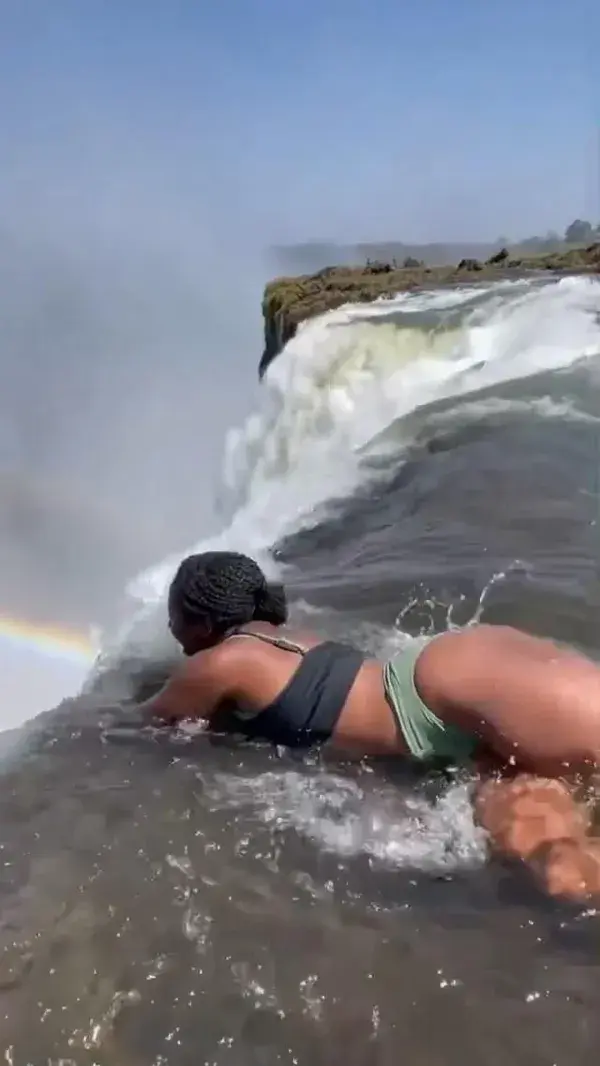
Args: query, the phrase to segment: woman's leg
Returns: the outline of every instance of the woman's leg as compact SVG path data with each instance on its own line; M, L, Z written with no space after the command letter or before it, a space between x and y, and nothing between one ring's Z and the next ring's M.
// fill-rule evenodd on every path
M485 749L495 755L497 770L510 767L551 778L583 772L593 766L600 768L600 670L598 665L574 651L510 628L484 625L442 635L425 646L416 664L415 679L421 698L442 720L478 737Z
M508 780L486 780L479 785L475 798L476 819L488 833L492 848L505 855L525 861L550 894L576 900L583 900L600 894L600 842L588 837L589 819L586 807L576 802L569 787L561 781L522 774Z

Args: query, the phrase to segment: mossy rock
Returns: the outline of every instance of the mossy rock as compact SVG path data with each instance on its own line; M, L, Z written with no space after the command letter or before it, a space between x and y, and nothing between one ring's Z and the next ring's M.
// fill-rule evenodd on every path
M600 272L600 242L562 252L513 258L504 248L484 264L477 260L463 259L457 266L427 267L419 263L398 267L389 263L370 262L364 267L327 267L312 275L276 278L265 286L262 304L264 323L265 346L259 366L259 377L263 375L270 363L294 335L300 323L346 304L371 302L379 299L392 298L402 292L425 288L436 288L468 281L477 282L529 275L533 272L548 271L567 274Z

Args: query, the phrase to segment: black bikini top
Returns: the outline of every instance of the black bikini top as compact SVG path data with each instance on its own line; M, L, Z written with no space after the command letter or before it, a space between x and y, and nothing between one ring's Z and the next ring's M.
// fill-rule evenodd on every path
M293 747L309 747L330 739L357 675L366 658L365 654L355 647L334 641L326 641L307 649L286 638L245 630L236 630L228 636L253 638L278 648L298 654L301 658L301 662L287 684L275 700L262 710L249 714L242 710L234 710L235 728L247 736L266 739L275 744Z

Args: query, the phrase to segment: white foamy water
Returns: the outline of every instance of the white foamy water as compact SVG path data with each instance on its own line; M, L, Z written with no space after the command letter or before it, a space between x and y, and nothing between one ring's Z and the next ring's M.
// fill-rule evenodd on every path
M369 305L343 307L304 324L271 365L263 381L260 409L239 429L230 432L224 468L224 485L229 496L231 521L219 536L192 546L191 551L223 546L248 551L262 558L276 540L315 520L315 510L332 498L348 496L372 471L364 462L365 449L372 458L374 441L391 425L444 399L466 401L484 389L543 372L567 367L600 353L600 281L576 276L560 280L502 281L493 285L411 294ZM139 575L128 590L147 615L162 601L180 554ZM560 417L561 410L548 401L540 413ZM479 402L511 404L493 399ZM411 445L410 431L404 444Z
M474 824L467 784L456 784L443 794L436 803L416 794L402 792L395 788L371 791L359 782L331 773L322 773L309 777L293 770L279 773L270 772L247 778L224 775L217 776L212 787L204 782L204 791L220 808L249 809L261 822L279 832L289 828L326 850L345 856L366 854L383 865L422 869L450 869L480 863L485 855L485 836Z

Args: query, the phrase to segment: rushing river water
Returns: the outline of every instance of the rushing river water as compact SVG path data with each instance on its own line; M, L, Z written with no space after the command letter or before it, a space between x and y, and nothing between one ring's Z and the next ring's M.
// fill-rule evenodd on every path
M270 1066L279 1062L307 1066L393 1066L406 1057L413 1066L593 1066L600 1046L600 927L594 911L567 908L542 898L520 870L486 860L485 842L472 824L467 782L435 776L423 782L386 761L340 764L203 734L183 734L157 741L124 734L120 744L101 736L98 708L136 692L154 660L171 651L164 635L164 592L175 560L168 560L133 583L134 616L81 698L35 721L4 756L1 863L0 1047L9 1066ZM252 551L288 583L294 615L324 634L342 634L381 654L418 632L464 624L475 618L512 623L573 642L596 656L600 649L598 514L600 375L600 283L586 279L546 280L402 297L392 303L337 312L302 329L265 376L262 408L231 438L223 476L224 532L210 542Z

